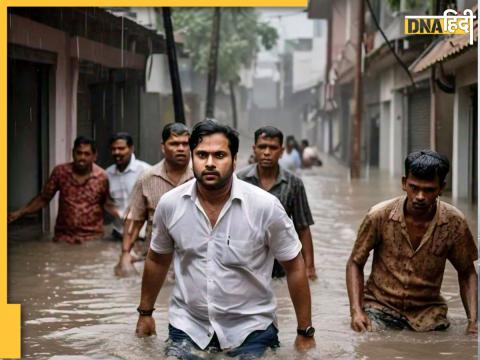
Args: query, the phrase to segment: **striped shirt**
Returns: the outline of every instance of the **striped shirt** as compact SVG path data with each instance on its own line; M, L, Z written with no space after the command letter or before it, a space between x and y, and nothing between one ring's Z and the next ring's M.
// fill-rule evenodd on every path
M126 218L131 220L142 221L147 221L146 236L146 240L149 242L151 238L153 216L156 208L161 196L178 185L182 184L193 178L193 173L189 165L177 185L172 182L168 176L165 165L165 160L162 160L151 168L143 173L136 182L132 192Z
M279 199L289 217L292 219L296 229L303 229L314 224L313 218L309 206L304 186L302 180L280 166L277 178L273 186L268 192ZM236 172L237 176L241 179L256 186L261 187L257 168L257 164L252 164Z

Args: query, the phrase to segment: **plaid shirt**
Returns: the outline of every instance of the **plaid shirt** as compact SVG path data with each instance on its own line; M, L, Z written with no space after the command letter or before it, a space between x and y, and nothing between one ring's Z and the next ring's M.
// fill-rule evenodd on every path
M273 186L268 192L279 199L289 217L292 219L296 229L303 229L314 224L303 183L301 179L279 166L279 170L277 178ZM238 171L237 175L240 179L256 186L261 187L257 169L257 164L252 164Z

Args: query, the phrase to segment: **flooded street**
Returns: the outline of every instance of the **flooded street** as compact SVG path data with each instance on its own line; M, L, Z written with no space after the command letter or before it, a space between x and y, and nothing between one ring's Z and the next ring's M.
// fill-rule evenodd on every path
M163 358L163 348L167 333L167 310L171 284L163 288L158 298L154 314L158 336L140 340L134 336L141 281L140 276L123 279L114 278L113 268L118 259L120 243L106 240L79 246L52 243L47 239L33 239L26 228L9 233L9 303L22 303L22 348L23 358L37 359L50 358L136 359ZM349 171L331 159L326 159L324 167L304 171L302 175L315 222L312 231L314 241L316 265L319 279L311 284L313 303L313 323L317 330L316 335L317 348L307 355L293 355L292 349L296 330L296 321L285 280L275 281L273 285L277 293L281 348L275 353L267 354L266 358L359 359L475 359L477 354L477 338L464 335L466 320L458 289L456 273L451 265L447 265L442 291L448 303L451 326L446 332L416 333L409 331L387 331L357 335L349 328L350 316L345 281L345 266L352 247L358 225L369 207L380 201L401 194L400 179L392 179L385 175L371 172L367 179L350 182L347 175ZM477 233L476 208L461 203L456 205L467 215L472 232ZM137 270L142 271L140 263Z

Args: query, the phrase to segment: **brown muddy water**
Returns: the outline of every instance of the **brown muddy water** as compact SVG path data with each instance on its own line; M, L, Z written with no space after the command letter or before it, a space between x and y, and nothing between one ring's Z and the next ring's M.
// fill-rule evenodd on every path
M47 239L34 238L28 228L16 228L9 235L9 303L22 303L22 349L23 359L161 359L167 332L167 309L171 285L165 287L159 295L154 313L158 336L140 340L134 336L141 281L140 276L118 280L113 274L113 268L118 258L120 243L106 240L79 246L53 243ZM296 326L295 316L284 280L272 282L277 295L281 347L274 353L267 353L265 359L477 359L477 338L464 335L466 320L458 289L456 274L451 265L447 265L442 291L448 303L451 326L446 332L418 333L407 331L384 331L359 335L349 329L349 309L345 283L345 265L352 247L358 225L370 206L382 200L401 194L400 180L375 172L369 174L368 178L353 182L348 180L348 171L328 158L324 167L302 172L315 222L312 228L319 279L311 284L313 303L313 323L317 330L316 335L317 348L306 354L297 354L293 349ZM477 233L476 208L460 202L457 206L466 214L473 232ZM142 272L142 266L138 263L138 271Z

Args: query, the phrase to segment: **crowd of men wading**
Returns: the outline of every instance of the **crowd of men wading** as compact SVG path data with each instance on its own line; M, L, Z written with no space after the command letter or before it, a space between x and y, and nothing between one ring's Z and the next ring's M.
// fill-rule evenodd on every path
M132 137L126 133L117 133L111 138L110 147L114 164L104 170L96 165L96 144L90 139L80 136L74 142L72 162L56 166L40 193L24 207L7 215L9 223L46 207L56 193L60 192L54 240L76 244L104 237L104 209L114 217L111 237L121 239L121 252L114 270L119 277L137 273L133 262L145 260L136 334L141 337L155 334L154 307L157 296L167 278L173 283L168 317L169 321L166 354L181 359L197 359L199 351L218 352L228 357L259 358L267 349L280 347L272 278L285 277L297 320L296 349L305 351L315 346L315 330L312 323L309 282L321 275L321 265L317 276L310 226L314 223L303 183L296 170L301 159L290 136L285 151L283 133L271 125L258 129L254 135L252 163L243 169L236 169L239 138L236 130L209 119L196 124L191 131L181 123L170 123L163 128L161 145L163 160L152 166L135 157ZM376 204L369 209L359 229L346 269L346 283L350 303L351 327L358 332L390 328L417 331L440 331L448 328L447 305L439 292L447 258L457 271L461 298L465 309L467 334L477 334L477 275L474 264L477 257L476 244L463 214L455 207L438 199L445 187L450 166L447 158L433 151L424 150L411 153L405 158L405 171L400 183L405 195ZM371 251L373 255L372 271L365 284L363 270ZM310 165L320 162L309 149Z

